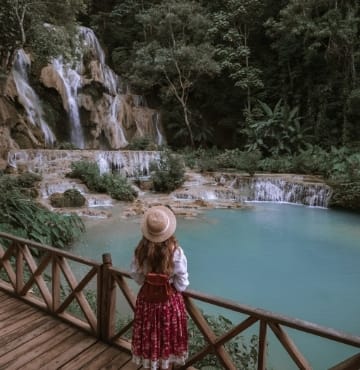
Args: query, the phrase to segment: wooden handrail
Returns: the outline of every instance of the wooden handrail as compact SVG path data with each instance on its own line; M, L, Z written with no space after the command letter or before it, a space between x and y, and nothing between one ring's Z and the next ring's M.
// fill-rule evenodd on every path
M79 328L88 332L102 340L118 346L127 351L131 350L131 345L124 335L132 327L132 320L121 329L116 328L117 291L119 290L127 302L132 312L135 308L136 296L126 280L131 278L130 272L113 267L110 254L104 254L102 263L74 255L68 252L8 234L0 232L0 271L6 280L0 278L0 288L58 317ZM216 355L223 369L236 369L236 365L226 349L226 344L249 327L259 323L257 370L266 370L267 356L267 337L270 328L299 369L311 370L311 365L299 350L284 328L290 328L360 349L360 336L352 335L306 321L297 319L191 290L187 290L183 293L188 313L204 338L205 342L204 347L191 355L186 364L178 369L186 369L209 354ZM206 320L202 312L194 302L199 301L248 316L243 321L217 336ZM343 370L359 369L360 364L360 352L347 359L341 359L330 369ZM89 268L80 279L75 276L68 261L76 262ZM75 301L84 317L80 318L68 310ZM95 307L89 302L86 287L96 294ZM40 252L40 258L35 258L31 252L32 248ZM70 291L65 293L63 286L66 281ZM1 239L7 240L6 247L1 244ZM38 295L34 294L33 287L37 289ZM24 274L28 274L26 280Z

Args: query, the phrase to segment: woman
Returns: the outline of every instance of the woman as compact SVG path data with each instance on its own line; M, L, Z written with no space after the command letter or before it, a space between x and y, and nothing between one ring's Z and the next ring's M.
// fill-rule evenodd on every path
M131 266L131 272L133 277L141 286L136 303L132 340L132 347L133 361L137 364L153 370L159 369L172 369L173 364L184 364L188 354L187 317L182 293L189 284L187 268L187 259L182 249L179 245L174 235L176 228L176 218L174 214L169 208L162 206L155 206L148 209L145 213L141 229L143 236L135 250L134 256Z

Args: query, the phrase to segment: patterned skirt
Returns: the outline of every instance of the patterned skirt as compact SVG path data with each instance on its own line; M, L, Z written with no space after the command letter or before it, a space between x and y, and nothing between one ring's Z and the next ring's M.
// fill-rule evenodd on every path
M132 353L133 361L138 365L155 370L161 367L166 370L172 363L183 365L188 355L188 344L187 317L183 298L181 293L175 292L166 302L160 303L153 303L144 300L140 293L137 298L134 320L132 340Z

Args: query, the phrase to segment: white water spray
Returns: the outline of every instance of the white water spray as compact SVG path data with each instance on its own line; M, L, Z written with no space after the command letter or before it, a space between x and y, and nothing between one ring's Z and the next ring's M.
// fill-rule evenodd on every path
M23 49L19 49L16 54L12 72L14 80L18 93L18 97L19 101L23 106L26 112L28 119L33 126L39 126L44 135L46 145L53 145L56 140L55 136L43 117L43 112L39 98L29 83L28 76L28 72L31 66L30 59Z
M80 64L77 65L75 69L73 69L68 65L64 63L62 57L59 57L54 59L52 63L55 70L61 80L63 84L66 97L65 106L68 113L71 126L71 143L83 150L85 146L83 133L81 124L79 111L77 99L77 92L81 85L81 77L78 71L80 68Z

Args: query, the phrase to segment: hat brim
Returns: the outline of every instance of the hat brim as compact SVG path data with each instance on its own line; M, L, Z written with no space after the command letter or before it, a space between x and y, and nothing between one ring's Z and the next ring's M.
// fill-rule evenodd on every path
M176 217L172 211L168 207L162 206L155 206L150 208L145 212L141 227L141 230L144 237L150 241L157 243L163 242L171 237L175 233L177 221L176 223ZM149 232L146 221L147 217L156 209L159 209L164 212L167 216L169 220L169 224L166 230L159 234L155 235Z

